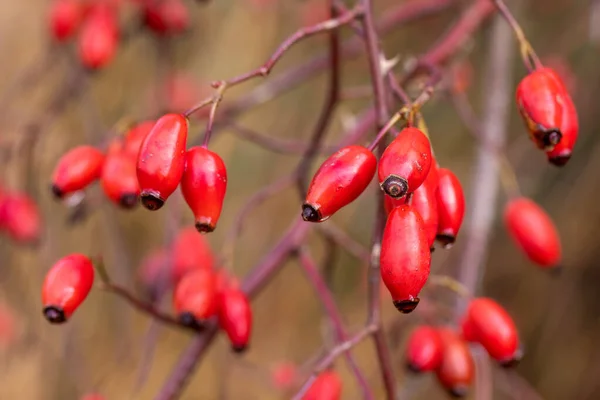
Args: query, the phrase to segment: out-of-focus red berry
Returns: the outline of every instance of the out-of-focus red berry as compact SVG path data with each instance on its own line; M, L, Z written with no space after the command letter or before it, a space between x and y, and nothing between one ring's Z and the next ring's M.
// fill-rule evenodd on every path
M55 39L60 42L64 41L72 37L79 27L82 21L83 13L83 8L78 0L55 0L51 2L49 17L50 30L54 38Z
M139 123L130 128L125 137L124 150L130 155L137 158L141 146L143 141L153 127L156 121L152 120L147 120Z
M442 362L436 371L436 376L443 387L454 397L466 397L474 377L475 367L473 359L467 344L461 337L449 328L438 329L439 336L442 341L443 351L442 358Z
M124 152L110 154L106 157L103 168L101 179L101 184L105 194L111 201L125 209L130 209L134 207L138 204L140 189L137 178L136 167L136 159Z
M215 266L215 256L206 238L202 235L193 227L189 227L181 229L174 240L172 247L173 261L173 277L174 281L180 280L183 276L191 271L198 269L202 269L213 270Z
M438 172L437 204L438 206L438 220L437 239L447 248L451 247L455 241L463 221L465 210L465 198L461 183L453 172L445 168L440 168Z
M411 371L419 373L423 372L432 371L438 368L442 362L443 348L441 339L440 339L436 328L429 326L423 325L416 328L410 335L406 348L406 358L407 366Z
M173 295L173 306L180 320L184 325L191 326L200 326L208 319L216 314L217 310L217 302L216 281L214 271L206 269L197 269L185 275L176 285Z
M309 389L304 395L302 400L337 400L341 399L342 391L342 380L336 372L332 370L321 372L317 378Z
M252 312L249 300L244 292L238 289L229 288L222 291L218 296L219 302L218 307L219 311L218 316L219 325L226 333L235 352L242 352L246 350L251 336L253 321Z
M85 67L93 70L101 68L108 64L115 56L118 46L120 35L117 16L114 8L107 5L103 5L99 4L91 8L83 23L79 38L78 47L80 60Z
M74 148L63 155L59 160L52 174L52 191L56 197L60 198L68 194L84 189L91 183L100 178L102 171L105 158L104 154L95 147L87 145L82 145Z
M298 372L295 364L287 362L283 362L274 366L271 372L271 375L273 386L280 390L286 390L291 388L296 380Z
M0 202L0 225L14 241L23 244L34 244L39 240L42 228L42 219L37 204L27 194L18 192L5 193Z

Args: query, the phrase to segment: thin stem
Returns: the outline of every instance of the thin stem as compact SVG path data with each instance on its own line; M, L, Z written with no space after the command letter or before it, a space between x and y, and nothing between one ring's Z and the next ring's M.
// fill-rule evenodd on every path
M377 327L373 325L367 325L356 334L346 341L339 344L323 355L317 362L310 377L306 380L296 394L294 395L293 400L301 400L317 378L319 374L331 366L336 359L343 354L344 354L360 343L370 335L377 330Z
M370 261L371 255L370 251L362 244L351 237L342 229L331 223L325 224L318 224L317 227L325 236L333 241L357 259L367 263Z
M455 293L460 296L466 299L471 299L471 294L469 290L465 285L453 278L449 276L445 275L431 275L428 280L428 284L440 287L444 287Z
M348 337L343 324L342 317L331 292L320 275L314 261L305 247L300 247L298 254L299 260L303 270L314 289L325 311L333 329L336 340L339 343L346 341ZM350 352L345 352L344 355L350 369L354 375L365 399L374 399L367 381L357 364L356 361Z

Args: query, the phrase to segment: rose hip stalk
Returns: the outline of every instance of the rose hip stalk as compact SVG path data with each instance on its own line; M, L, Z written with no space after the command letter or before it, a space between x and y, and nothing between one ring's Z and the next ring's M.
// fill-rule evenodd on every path
M424 222L420 215L412 206L403 205L393 209L387 220L382 239L380 259L380 270L382 279L391 295L395 306L401 313L410 313L416 308L419 302L418 295L426 282L430 271L431 255Z
M475 367L473 359L466 342L460 338L457 334L448 328L438 329L439 336L442 342L442 361L436 372L437 379L445 389L454 397L463 397L467 396L469 388L473 380Z
M517 88L516 93L517 106L532 139L539 149L550 151L561 141L563 134L561 130L565 95L568 96L564 86L556 74L548 68L541 68L532 72L522 79Z
M336 372L332 370L321 372L312 385L303 397L302 400L337 400L341 399L342 389L342 380Z
M469 305L465 315L462 321L463 336L466 340L480 343L486 350L491 357L496 360L502 365L507 367L515 365L520 359L522 355L519 349L519 342L517 330L513 320L503 307L490 298L475 298Z
M5 194L0 197L0 225L14 241L23 244L34 244L38 242L41 234L42 222L40 213L37 204L25 193L14 192Z
M320 167L311 181L305 201L302 207L302 218L309 222L323 222L340 209L354 201L367 187L374 176L377 164L377 160L373 153L363 146L351 145L339 150L328 158Z
M161 208L169 196L175 191L181 180L185 165L185 153L188 129L188 119L181 114L167 114L160 118L142 142L137 161L137 175L141 190L141 201L146 208L153 211Z
M47 320L52 323L62 323L68 320L89 294L94 280L94 268L92 262L85 256L81 254L72 254L61 259L52 266L45 278L42 289L42 301L44 308L44 314Z
M416 128L412 127L408 127L403 129L384 151L379 161L378 174L380 185L383 191L392 198L399 198L415 191L425 180L431 167L432 161L431 146L429 141L423 132Z
M115 55L118 45L120 35L117 17L115 10L107 4L97 4L92 7L83 24L79 39L79 56L83 65L88 68L94 70L102 67L109 63Z
M249 301L245 293L236 288L228 287L223 290L219 295L219 310L218 317L219 325L227 334L232 346L233 351L238 352L246 351L251 334L252 328L252 312Z
M441 167L438 171L439 180L438 185L437 197L438 211L438 223L437 240L441 242L445 248L451 247L455 241L463 221L465 210L465 202L464 193L460 182L456 176L449 170Z
M202 269L198 269L187 274L182 278L176 286L173 295L173 306L182 324L192 327L199 327L203 325L205 321L216 314L217 310L217 296L215 275L212 270Z
M541 207L531 200L523 197L514 199L508 202L504 211L504 221L510 235L519 248L525 253L530 260L540 266L549 268L557 267L561 260L562 254L562 250L560 240L557 229L550 218Z
M202 235L198 233L194 227L188 227L180 230L174 240L172 245L173 265L172 273L174 282L176 282L189 272L198 269L212 270L215 266L215 258L212 250L206 238Z
M52 174L52 191L56 197L61 198L67 194L75 192L83 189L96 180L100 178L102 171L105 158L104 154L93 146L83 145L74 148L62 156L59 160Z
M423 325L415 329L410 335L406 349L406 358L407 368L412 371L418 373L436 370L441 365L443 349L441 340L436 329L434 327Z
M215 153L203 147L193 147L188 150L185 155L185 169L181 181L181 188L184 199L194 214L196 228L199 232L206 233L214 231L222 210L227 184L227 172L223 160Z
M54 0L50 6L49 21L51 33L57 41L62 42L72 37L79 27L83 17L83 9L77 0Z
M117 152L107 155L102 172L101 183L103 189L107 197L116 204L126 209L131 209L137 205L140 192L136 171L136 160L124 152Z

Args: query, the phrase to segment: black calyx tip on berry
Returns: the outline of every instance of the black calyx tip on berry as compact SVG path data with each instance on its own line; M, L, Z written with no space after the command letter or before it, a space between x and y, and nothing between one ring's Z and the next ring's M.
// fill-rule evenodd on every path
M406 314L410 313L415 310L420 301L420 299L415 297L415 298L409 300L393 301L393 303L397 310L404 314Z
M563 136L562 132L558 129L554 128L546 129L540 126L539 130L541 134L541 142L545 150L550 150L560 142Z
M45 317L50 323L54 324L58 324L65 323L67 319L63 310L61 307L49 305L43 308L43 313Z
M463 398L467 396L468 394L468 387L463 385L458 385L449 389L448 391L451 396L455 398Z
M122 208L127 209L133 209L138 203L138 198L137 194L133 193L128 193L122 195L119 200L119 204Z
M212 224L200 221L196 221L195 226L196 230L201 233L209 233L214 231L216 227Z
M436 240L441 243L444 249L448 249L452 247L454 244L456 240L456 236L451 234L439 234L436 236Z
M406 195L408 191L408 183L406 179L395 175L389 175L381 185L382 190L389 196L395 199L400 198Z
M142 205L147 209L151 211L156 211L163 207L165 202L157 193L149 191L143 191L140 196Z
M567 164L571 157L571 152L569 152L553 157L549 157L548 160L551 164L558 167L562 167Z
M237 354L241 354L246 352L248 348L248 346L246 345L232 345L232 351Z
M415 374L419 374L423 372L421 369L414 364L410 362L409 361L406 365L406 369L411 372Z
M55 184L52 184L51 187L51 191L55 197L55 198L60 199L64 196L64 192Z
M504 360L499 361L499 365L504 368L508 369L516 367L520 363L524 356L524 352L522 347L516 350L514 354L510 359Z
M307 203L305 203L302 207L302 214L301 214L304 221L311 222L319 222L323 219L322 218L320 211L318 210L313 206Z
M196 330L200 330L203 329L204 325L201 321L198 321L192 313L188 312L184 312L179 315L178 319L181 324L185 326Z

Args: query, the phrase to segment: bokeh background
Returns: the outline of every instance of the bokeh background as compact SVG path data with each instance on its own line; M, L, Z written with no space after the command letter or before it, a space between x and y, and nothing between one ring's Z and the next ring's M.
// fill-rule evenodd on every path
M51 326L42 318L39 291L44 274L55 260L71 252L102 254L113 279L139 291L137 269L141 259L172 236L173 226L190 226L193 217L177 193L162 210L152 213L140 208L132 212L120 211L104 199L98 185L87 191L88 214L76 223L68 222L73 210L51 198L49 176L59 156L72 147L84 143L105 144L111 128L123 117L145 119L164 109L185 108L210 93L209 81L228 78L262 64L282 39L301 26L326 18L326 0L224 0L199 4L187 0L193 28L182 36L162 40L142 29L121 43L116 59L107 67L91 75L80 74L73 45L54 45L48 33L47 12L51 0L0 1L0 103L1 182L7 189L27 191L38 203L44 218L44 234L40 247L20 246L1 236L0 302L5 316L0 323L0 399L69 400L95 390L110 399L152 399L192 335L157 325L111 294L95 290L67 325ZM515 107L511 107L508 153L523 193L539 202L552 216L560 231L564 249L564 272L555 277L531 265L513 245L497 218L481 292L500 301L516 319L527 355L514 374L491 367L495 398L533 398L532 389L547 399L600 399L600 362L599 233L600 149L597 99L600 88L600 43L589 0L529 0L521 3L517 16L542 60L557 68L569 83L581 120L580 140L567 167L560 169L550 166L528 141ZM269 374L280 362L304 363L331 341L321 308L297 263L291 261L254 303L255 330L249 352L242 359L231 355L225 339L219 337L191 381L182 399L278 399L290 396L274 388ZM208 238L217 254L239 210L257 189L292 171L300 157L275 154L237 137L234 130L219 129L210 146L225 159L229 174L228 194L219 228ZM310 134L325 96L325 76L321 75L282 95L239 116L236 123L272 137L305 140ZM299 211L299 197L293 188L278 193L251 213L235 251L235 272L242 277L276 242ZM447 97L440 92L424 110L439 163L456 171L469 196L475 145ZM401 63L423 52L443 34L471 1L458 1L448 10L392 30L383 40L387 55L400 55ZM366 316L365 264L338 249L331 285L350 331L361 326ZM401 317L383 295L385 326L400 326L390 338L398 380L405 399L445 399L433 378L404 375L401 344L411 327L423 320L419 312ZM367 248L375 209L375 187L326 223L335 225ZM460 51L458 59L473 66L467 94L478 111L485 94L482 88L490 25L489 21ZM371 100L367 97L342 101L327 141L334 144ZM291 50L273 72L273 76L325 50L327 41L315 36ZM380 397L383 393L372 346L367 340L353 351ZM360 88L370 83L364 57L343 63L343 87ZM435 271L452 274L464 244L460 240L452 250L434 252ZM359 398L355 384L342 359L335 364L344 378L344 399ZM262 82L258 79L228 92L223 106ZM320 260L324 252L322 237L314 231L309 240L313 254ZM122 15L122 26L133 26L136 17L132 5ZM378 15L401 1L377 0ZM196 120L192 124L192 138L198 140L205 126ZM515 56L514 85L526 70ZM139 375L148 373L140 386ZM505 198L501 195L498 216ZM23 75L32 82L24 86Z

